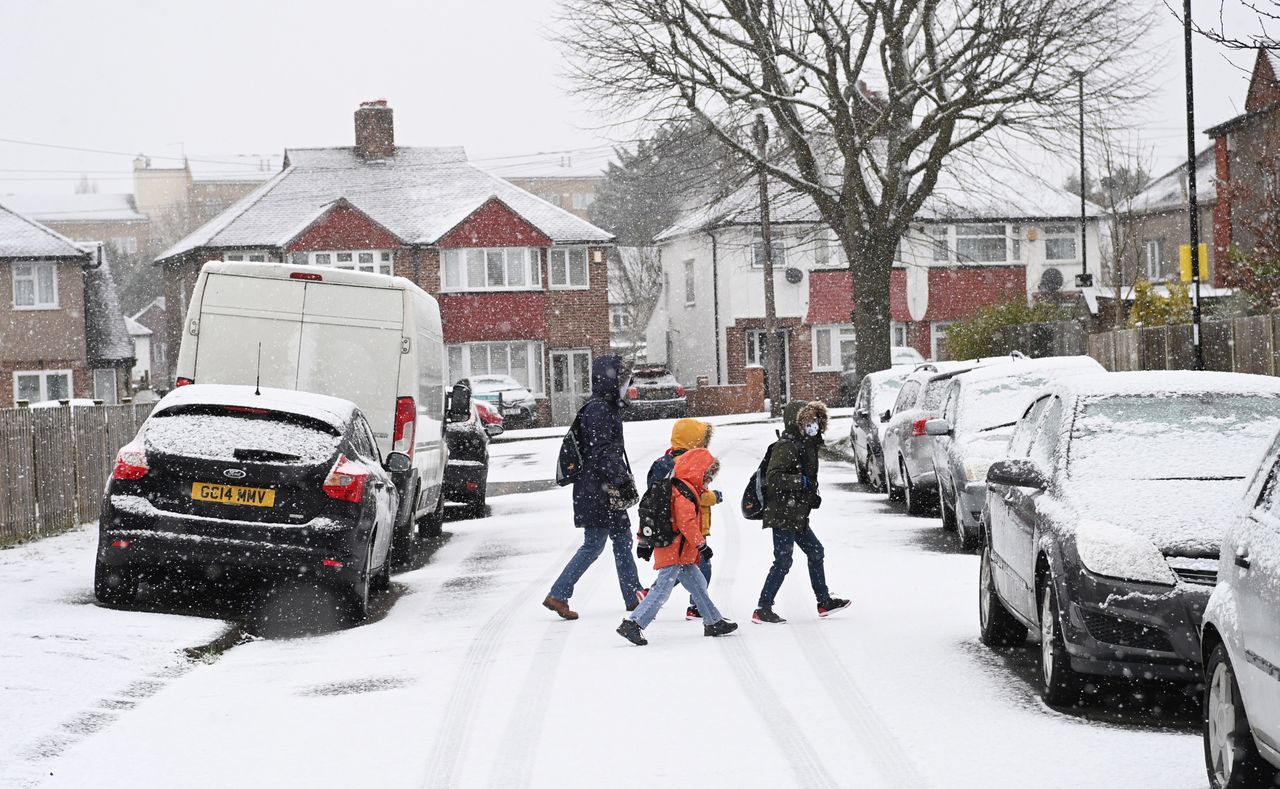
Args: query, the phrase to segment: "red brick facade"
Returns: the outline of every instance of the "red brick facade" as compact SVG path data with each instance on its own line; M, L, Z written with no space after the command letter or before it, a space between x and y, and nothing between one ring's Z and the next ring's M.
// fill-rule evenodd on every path
M442 248L493 247L507 246L518 247L546 247L551 245L551 239L514 212L500 200L492 198L447 233L440 238L438 246Z
M391 232L345 201L339 201L319 219L299 234L285 246L286 252L303 252L337 250L371 250L396 249L403 246L403 242Z

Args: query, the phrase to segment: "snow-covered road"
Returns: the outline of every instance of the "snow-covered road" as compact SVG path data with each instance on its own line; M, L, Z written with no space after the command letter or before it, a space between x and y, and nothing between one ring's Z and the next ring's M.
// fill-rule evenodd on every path
M187 659L180 650L216 638L228 625L210 618L98 608L91 601L92 528L0 553L0 786L84 787L361 786L396 787L634 786L961 787L1203 787L1205 782L1193 704L1177 693L1111 697L1103 709L1077 716L1042 707L1032 684L1036 659L1030 649L993 653L976 640L976 556L957 553L934 519L910 519L859 487L849 465L825 462L822 480L824 503L813 522L826 547L831 590L855 601L849 612L818 621L800 556L775 608L791 621L785 626L752 626L748 620L771 556L766 533L738 516L733 502L773 433L770 424L721 425L711 448L724 464L719 482L729 503L715 511L713 598L743 629L726 639L705 639L698 624L685 622L679 592L647 632L649 647L634 648L613 632L624 614L608 555L587 574L572 602L582 619L566 623L539 606L548 586L581 537L572 527L568 492L556 489L491 497L491 517L447 524L448 538L425 566L395 577L390 610L368 625L315 637L250 641L205 662ZM548 479L557 438L493 444L494 484ZM666 445L669 421L627 424L628 449L638 475ZM848 432L841 418L831 435Z

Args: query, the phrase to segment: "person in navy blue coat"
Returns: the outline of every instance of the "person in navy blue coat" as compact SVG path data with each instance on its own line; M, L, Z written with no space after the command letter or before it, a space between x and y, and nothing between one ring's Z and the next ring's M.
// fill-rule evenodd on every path
M619 355L605 355L594 360L592 368L592 395L578 413L580 439L585 457L585 471L573 485L574 526L583 529L583 543L554 583L543 605L565 619L574 620L579 616L567 606L576 583L603 551L606 540L611 540L620 589L627 611L634 610L645 595L632 553L631 521L626 510L638 502L638 495L624 445L623 426L620 410L625 405L624 394L629 376Z

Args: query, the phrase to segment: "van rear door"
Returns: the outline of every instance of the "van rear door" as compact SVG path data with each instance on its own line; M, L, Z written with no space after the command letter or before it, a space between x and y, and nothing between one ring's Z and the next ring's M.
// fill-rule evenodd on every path
M351 400L364 412L384 454L390 450L402 353L402 342L404 295L401 289L355 286L324 282L307 284L303 306L297 370L296 389L321 393Z
M298 355L306 284L297 280L239 276L211 273L206 276L199 316L200 323L193 376L200 383L254 385L259 369L259 350L261 354L261 386L297 390Z

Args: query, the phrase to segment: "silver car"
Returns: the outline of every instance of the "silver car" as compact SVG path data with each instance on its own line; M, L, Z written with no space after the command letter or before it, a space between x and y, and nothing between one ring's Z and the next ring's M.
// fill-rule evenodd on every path
M1105 368L1089 356L1065 356L1027 360L1015 365L978 369L954 377L948 385L943 398L940 417L926 422L925 433L932 437L933 460L943 528L956 531L962 548L969 551L977 547L981 534L981 515L986 499L986 476L989 465L1006 456L1006 448L1014 425L1040 390L1058 380L1073 375L1105 372Z

